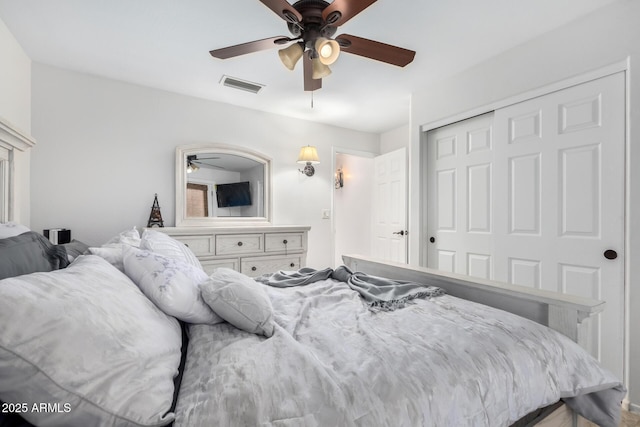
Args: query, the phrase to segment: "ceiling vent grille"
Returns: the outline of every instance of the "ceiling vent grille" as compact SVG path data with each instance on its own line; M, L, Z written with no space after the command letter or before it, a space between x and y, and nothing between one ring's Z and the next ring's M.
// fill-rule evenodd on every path
M251 92L257 94L265 85L244 80L224 75L223 75L220 83L225 86L245 91Z

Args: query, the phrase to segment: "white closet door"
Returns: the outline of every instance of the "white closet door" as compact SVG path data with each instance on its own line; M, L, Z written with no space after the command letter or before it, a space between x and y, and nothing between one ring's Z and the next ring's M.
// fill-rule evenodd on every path
M588 342L587 349L621 379L623 374L624 300L624 126L625 120L624 75L619 73L508 107L495 112L495 148L501 158L495 164L496 181L494 185L497 208L495 219L495 278L517 284L605 300L605 312L586 322L583 329ZM615 260L604 257L607 250L617 253Z
M587 349L621 379L623 373L624 299L624 126L625 120L624 75L619 73L497 110L493 115L477 117L429 132L427 136L428 164L428 239L434 237L434 243L428 243L428 267L605 300L606 308L602 314L586 322L582 332L587 340ZM483 139L472 136L485 133L488 137Z
M432 268L489 279L493 279L492 242L493 216L492 196L493 154L492 132L493 114L489 113L431 131L427 134L428 158L427 166L429 203L427 204L428 214L428 238L434 241L428 244L428 266Z

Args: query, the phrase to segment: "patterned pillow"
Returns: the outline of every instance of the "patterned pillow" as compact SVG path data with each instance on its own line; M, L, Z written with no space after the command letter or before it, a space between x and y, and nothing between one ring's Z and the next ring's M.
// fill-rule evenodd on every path
M207 274L201 269L181 261L156 253L131 247L124 247L124 271L138 286L146 296L167 314L189 323L215 324L224 321L205 304L202 298L198 284L207 280Z
M161 232L149 229L145 229L142 235L140 246L140 248L182 261L202 269L201 264L191 250L184 244Z
M204 301L222 318L236 327L251 333L260 334L270 338L273 334L274 328L273 310L270 299L260 284L247 276L226 268L219 268L204 282L199 285Z
M67 269L43 273L36 273L0 280L0 289L0 401L25 403L28 409L22 416L35 425L79 426L158 426L170 423L175 415L169 412L173 401L174 381L180 363L182 339L179 323L154 306L127 277L99 256L79 256ZM33 411L33 407L42 403L59 404L59 410Z

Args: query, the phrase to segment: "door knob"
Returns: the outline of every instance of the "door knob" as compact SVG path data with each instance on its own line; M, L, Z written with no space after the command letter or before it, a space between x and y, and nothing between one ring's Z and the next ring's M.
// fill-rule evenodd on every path
M609 250L605 250L603 255L604 255L605 258L611 260L616 259L618 255L616 251L611 249L607 249Z
M391 233L394 234L395 234L403 236L405 235L405 231L403 230L400 231Z

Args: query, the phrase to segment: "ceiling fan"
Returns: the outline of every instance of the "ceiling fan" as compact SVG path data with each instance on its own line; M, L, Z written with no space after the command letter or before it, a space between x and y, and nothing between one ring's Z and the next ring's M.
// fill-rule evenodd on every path
M313 91L322 88L322 78L332 73L328 66L334 62L342 51L402 67L413 61L416 52L410 50L347 34L341 34L332 39L338 27L342 25L375 2L377 0L335 0L331 3L323 0L299 0L292 5L285 0L258 0L287 22L287 26L293 37L278 36L213 50L209 52L213 57L225 59L289 44L279 51L280 59L287 68L293 70L298 60L303 58L304 80L304 91Z
M201 167L197 165L200 165L206 167L217 169L225 169L224 167L211 164L212 163L203 162L203 160L209 160L220 159L220 157L208 157L200 158L196 155L188 155L187 158L187 170L186 168L187 173L191 173L197 171Z

